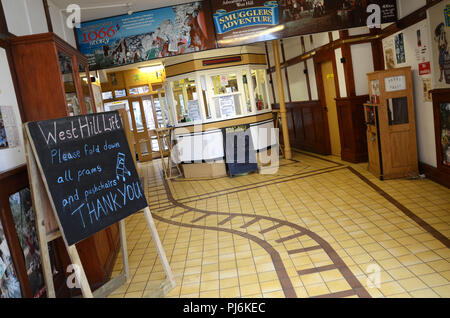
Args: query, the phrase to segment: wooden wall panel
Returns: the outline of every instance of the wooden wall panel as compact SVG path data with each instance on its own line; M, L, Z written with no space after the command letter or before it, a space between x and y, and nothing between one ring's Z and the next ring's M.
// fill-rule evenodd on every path
M323 119L322 107L320 101L311 101L309 102L298 102L286 103L286 107L288 112L288 122L289 134L292 147L325 155L329 155L329 149L327 149L326 135L325 133L326 129L324 120ZM279 109L279 104L273 105L274 109Z
M336 99L337 105L339 126L342 151L342 160L354 163L365 162L368 160L367 140L366 135L366 130L363 104L369 100L368 94L363 96Z

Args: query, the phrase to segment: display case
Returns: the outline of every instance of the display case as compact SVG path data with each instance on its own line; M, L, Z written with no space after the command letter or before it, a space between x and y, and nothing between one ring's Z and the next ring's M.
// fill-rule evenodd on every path
M268 82L266 76L265 66L249 65L230 67L203 71L199 71L168 78L165 89L167 93L167 103L173 119L173 125L178 126L207 123L234 119L263 113L271 111L268 92Z
M17 37L10 39L14 65L18 78L18 88L16 92L23 105L24 122L36 121L92 113L96 111L96 107L88 65L87 59L78 51L53 33ZM109 280L119 248L118 226L115 225L79 243L77 247L89 281L94 290ZM53 242L56 258L61 259L58 266L57 271L62 276L66 275L66 269L71 263L61 238ZM71 296L78 291L68 289L64 279L54 282L59 296Z
M440 89L432 91L434 115L434 120L436 144L437 169L429 172L431 178L432 178L443 185L450 187L450 89Z
M418 176L418 155L417 148L415 114L411 67L402 68L368 74L370 94L370 103L364 104L369 158L369 170L382 180L387 179Z
M53 33L46 33L34 35L18 37L11 40L11 44L18 81L20 93L24 108L25 121L33 121L92 113L96 110L87 58Z

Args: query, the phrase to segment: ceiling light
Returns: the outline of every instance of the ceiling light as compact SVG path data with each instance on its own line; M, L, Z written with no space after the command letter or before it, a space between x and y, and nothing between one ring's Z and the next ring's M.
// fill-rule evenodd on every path
M162 65L151 65L147 66L139 67L139 70L144 73L150 73L164 70L164 66Z

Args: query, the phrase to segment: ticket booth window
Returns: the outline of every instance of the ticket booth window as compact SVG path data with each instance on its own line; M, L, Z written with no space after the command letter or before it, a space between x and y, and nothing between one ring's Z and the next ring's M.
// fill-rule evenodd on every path
M269 109L269 104L267 91L266 78L265 70L261 69L257 69L259 70L252 70L252 76L254 88L254 96L256 104L256 107L258 111L265 110Z
M196 79L190 77L171 82L172 86L176 118L178 123L182 123L193 122L201 120L201 115L199 105L197 90Z
M390 126L397 125L407 124L409 123L408 114L408 102L407 97L400 97L402 98L397 98L389 99L387 105L388 103L388 110L389 124Z

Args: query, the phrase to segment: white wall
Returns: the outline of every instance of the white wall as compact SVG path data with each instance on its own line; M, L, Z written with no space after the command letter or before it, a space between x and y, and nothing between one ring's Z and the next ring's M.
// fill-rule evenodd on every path
M354 75L356 95L358 96L365 95L369 94L367 74L374 71L374 67L371 43L361 43L363 44L352 45L351 48L352 59Z
M340 97L345 99L348 95L347 94L346 82L345 75L344 66L341 62L342 54L342 50L343 49L339 48L335 50L335 55L337 68L339 87Z
M425 6L427 1L425 0L397 0L398 16L399 20L400 19L421 8Z
M413 81L415 101L415 106L419 160L424 163L437 168L436 150L434 124L433 106L431 102L425 102L422 81L422 77L432 77L429 75L419 76L418 69L419 62L416 57L417 41L417 30L422 29L422 44L430 48L431 43L428 35L429 33L427 20L425 20L414 25L402 31L404 35L406 58L406 63L397 66L399 67L406 66L411 66L413 73ZM395 34L383 40L383 47L386 47L388 43L394 41ZM430 50L428 50L428 55L426 59L430 62Z
M48 30L44 7L42 1L32 0L1 0L5 14L6 19L9 32L17 36L36 34L48 32Z
M20 36L44 33L48 32L47 20L45 15L45 11L42 0L1 0L4 10L9 32L17 36ZM52 1L48 1L50 16L54 33L74 47L76 47L76 42L73 29L68 28L66 24L66 14L64 8L60 8Z
M318 92L316 77L313 58L307 60L308 73L309 77L310 84L311 90L311 99L313 100L317 100L319 99Z
M0 85L0 106L12 106L14 113L17 126L17 130L20 140L20 147L14 148L0 149L0 173L20 165L25 164L25 157L23 143L22 123L19 110L13 83L7 58L6 51L2 48L0 48L0 72L1 76Z
M66 20L67 16L65 12L65 8L57 6L54 2L49 0L48 3L50 15L52 23L53 31L54 33L74 47L76 47L76 42L74 32L74 30L67 27Z
M291 66L287 69L289 80L289 85L291 93L292 101L295 102L304 101L308 101L309 99L307 83L307 78L304 72L305 68L304 62L302 62Z
M328 32L325 32L321 33L313 34L313 40L314 48L318 48L327 44L330 43L329 33Z

